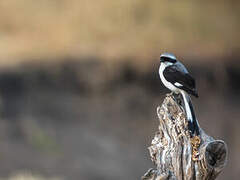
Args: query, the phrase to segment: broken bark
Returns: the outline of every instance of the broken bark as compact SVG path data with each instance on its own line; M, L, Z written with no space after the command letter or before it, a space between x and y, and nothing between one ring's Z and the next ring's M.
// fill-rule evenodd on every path
M167 95L161 107L157 107L157 113L160 121L159 130L155 135L149 148L151 159L156 165L158 169L149 169L142 178L142 180L214 180L222 170L226 164L227 158L227 147L223 140L215 140L209 136L200 128L197 122L200 131L200 135L191 137L188 127L188 122L186 119L185 113L182 107L177 103L178 101L171 95Z

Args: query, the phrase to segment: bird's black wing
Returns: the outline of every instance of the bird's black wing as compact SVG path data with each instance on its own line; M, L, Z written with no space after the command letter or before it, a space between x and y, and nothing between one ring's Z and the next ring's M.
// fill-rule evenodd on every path
M170 82L176 87L180 89L185 90L186 92L195 96L198 97L198 95L196 89L195 81L193 77L188 73L183 71L179 66L175 65L171 65L171 66L166 67L164 71L163 70L163 74L166 80ZM182 85L179 85L180 84Z

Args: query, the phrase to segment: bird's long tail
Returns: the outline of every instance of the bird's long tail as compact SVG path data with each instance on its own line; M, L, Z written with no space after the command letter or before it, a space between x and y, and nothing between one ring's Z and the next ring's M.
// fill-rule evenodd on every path
M180 91L184 102L184 107L185 111L188 121L188 127L191 132L191 135L195 135L193 134L199 135L199 130L195 114L193 106L191 100L190 96L184 91Z

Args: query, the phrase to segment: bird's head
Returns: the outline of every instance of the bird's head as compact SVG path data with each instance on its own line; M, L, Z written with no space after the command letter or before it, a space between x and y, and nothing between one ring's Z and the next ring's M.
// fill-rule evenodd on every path
M167 65L171 65L177 62L177 61L176 57L172 54L168 53L164 53L160 55L160 62L166 64Z

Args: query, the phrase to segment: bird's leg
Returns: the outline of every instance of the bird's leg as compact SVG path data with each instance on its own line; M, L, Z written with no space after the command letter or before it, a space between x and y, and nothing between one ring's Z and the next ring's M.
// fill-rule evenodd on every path
M183 102L182 97L180 93L176 93L172 92L172 94L174 97L174 98L179 105L182 106L183 104Z

